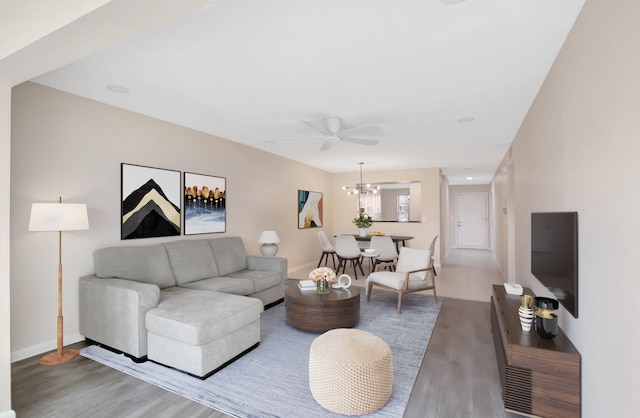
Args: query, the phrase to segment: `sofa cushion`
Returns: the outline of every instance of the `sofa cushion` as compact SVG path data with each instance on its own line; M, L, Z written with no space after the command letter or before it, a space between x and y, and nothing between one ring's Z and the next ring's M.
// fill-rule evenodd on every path
M176 282L178 286L195 281L207 278L218 276L218 271L212 251L211 247L206 240L184 240L169 242L163 244L166 249Z
M106 278L117 278L158 285L161 288L171 287L176 285L165 247L161 245L152 245L150 246L138 246L112 247L99 249L94 252L94 259L96 274L97 277Z
M234 273L243 270L247 268L246 251L242 239L239 237L221 237L223 238L209 239L208 241L213 251L218 271L219 276L227 276L231 273Z
M186 287L186 288L203 290L227 293L238 295L249 295L254 293L254 282L248 279L223 277L215 277L192 282L181 285L181 287Z
M242 271L230 274L226 277L233 278L232 280L249 279L253 284L253 293L259 292L277 285L282 282L281 273L278 271L250 270L242 270Z
M197 290L174 287L166 289L161 292L160 301L157 307L147 311L145 324L148 332L156 334L194 346L200 346L219 338L258 320L263 309L263 303L258 299L248 297L215 292L205 292Z

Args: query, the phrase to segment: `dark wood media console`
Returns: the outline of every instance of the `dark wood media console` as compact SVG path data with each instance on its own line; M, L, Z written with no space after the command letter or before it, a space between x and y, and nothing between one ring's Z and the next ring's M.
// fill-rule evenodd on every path
M544 417L579 417L581 413L581 358L579 353L563 332L559 330L557 336L551 340L544 339L537 334L534 324L529 332L522 331L518 313L520 302L520 296L507 294L503 285L494 285L491 307L492 330L502 388L504 405L506 410L520 414ZM533 294L530 289L525 288L525 294Z

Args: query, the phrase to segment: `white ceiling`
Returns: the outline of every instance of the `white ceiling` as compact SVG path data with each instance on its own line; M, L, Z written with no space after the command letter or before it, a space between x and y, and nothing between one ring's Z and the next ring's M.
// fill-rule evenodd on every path
M111 48L34 79L38 83L211 134L333 172L358 172L358 162L365 162L364 171L430 167L441 167L451 184L485 184L490 181L516 133L585 0L222 0L209 8L150 31ZM373 123L377 128L352 134L357 137L380 140L378 145L368 146L339 142L326 151L319 150L324 140L281 141L287 137L314 136L315 132L299 120L318 122L329 116L341 116L344 129ZM129 93L117 93L105 88L110 85L127 87Z

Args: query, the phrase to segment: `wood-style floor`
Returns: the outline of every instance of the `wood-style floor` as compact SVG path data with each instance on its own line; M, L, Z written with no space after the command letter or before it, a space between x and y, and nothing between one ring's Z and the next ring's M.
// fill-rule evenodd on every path
M415 384L404 416L408 418L419 417L509 417L516 416L504 412L490 325L489 299L491 284L502 282L499 271L489 252L454 250L447 258L437 276L438 294L445 299ZM12 365L12 408L19 418L44 417L68 418L81 417L103 418L138 417L225 417L229 416L83 357L55 366L40 366L38 357L18 361ZM392 306L389 313L396 314ZM73 348L84 346L80 343Z

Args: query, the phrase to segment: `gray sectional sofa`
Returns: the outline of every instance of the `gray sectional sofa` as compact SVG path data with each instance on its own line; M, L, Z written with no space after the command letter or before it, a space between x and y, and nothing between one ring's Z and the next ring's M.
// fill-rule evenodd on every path
M257 345L260 340L260 314L266 306L281 302L284 297L284 284L287 277L287 259L282 257L263 257L247 255L241 237L223 237L214 239L182 240L153 245L102 248L94 252L95 275L81 277L79 283L80 333L88 339L125 353L137 360L149 359L201 377L209 374L244 352Z

